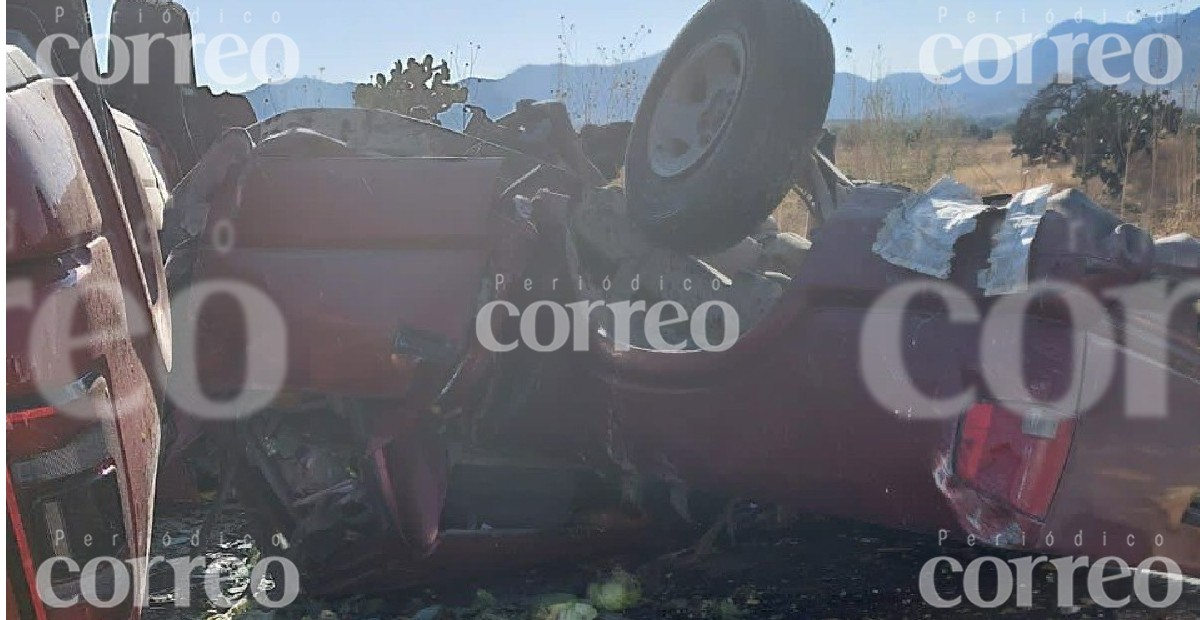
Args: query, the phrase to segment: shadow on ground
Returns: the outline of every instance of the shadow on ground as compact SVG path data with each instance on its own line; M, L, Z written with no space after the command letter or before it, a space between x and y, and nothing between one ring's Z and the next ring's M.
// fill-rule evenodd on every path
M217 608L206 594L200 570L191 580L192 605L181 609L173 592L173 575L161 567L152 572L152 607L146 611L146 620L174 620L244 618L248 620L590 620L589 584L601 584L617 565L633 575L640 591L636 604L617 613L599 610L597 620L731 620L854 619L1025 618L1200 619L1200 589L1194 580L1183 585L1184 595L1171 608L1156 610L1135 604L1123 609L1105 609L1089 598L1082 569L1075 585L1075 605L1064 609L1057 606L1057 574L1044 565L1036 568L1031 607L1017 607L1014 601L995 609L980 609L966 601L952 609L937 609L923 601L918 585L918 573L929 559L947 554L966 565L984 553L1011 560L1018 554L961 546L939 546L936 536L911 534L841 520L807 517L790 520L785 526L764 515L748 519L709 554L699 558L688 552L651 554L483 577L477 580L329 600L300 597L290 606L273 611L245 600L250 588L251 567L260 554L247 535L246 517L235 507L226 511L217 522L205 555L230 603L243 600L227 611ZM155 535L155 553L168 557L197 556L192 545L203 520L203 507L160 507ZM948 600L962 594L963 577L943 567L934 578L940 594ZM1108 583L1108 594L1116 599L1130 593L1130 579ZM985 570L980 593L990 599L996 589ZM1166 581L1154 578L1151 591L1157 598L1165 595ZM273 596L269 579L255 585Z

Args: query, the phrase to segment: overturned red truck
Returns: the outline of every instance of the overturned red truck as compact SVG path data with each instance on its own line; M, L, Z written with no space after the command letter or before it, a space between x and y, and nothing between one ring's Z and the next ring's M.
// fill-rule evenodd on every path
M9 258L7 465L10 617L124 617L137 612L140 578L120 606L103 609L79 598L79 574L60 561L44 578L58 604L48 604L38 569L56 558L133 560L148 554L157 469L173 469L200 442L218 450L222 503L232 494L253 510L263 551L295 561L310 592L342 592L607 550L671 521L697 519L686 500L695 490L917 530L948 530L995 545L1066 554L1170 559L1188 572L1200 571L1200 265L1194 239L1153 240L1073 191L978 197L948 181L926 192L845 177L817 145L833 80L832 44L817 15L796 0L711 1L684 28L652 79L628 140L624 188L610 186L583 153L561 104L534 104L466 133L376 110L295 110L258 122L242 100L167 82L102 86L49 74L77 75L80 54L58 49L49 68L31 62L38 43L57 31L90 38L85 12L52 22L37 3L10 3L7 90ZM777 230L768 215L794 186L810 208L809 239ZM115 5L113 30L147 28L128 16L141 10L185 12L178 6L123 0Z

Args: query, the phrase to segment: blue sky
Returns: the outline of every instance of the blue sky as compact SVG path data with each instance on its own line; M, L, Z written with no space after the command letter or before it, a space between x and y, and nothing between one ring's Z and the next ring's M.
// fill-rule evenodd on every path
M387 69L395 58L428 53L448 58L459 76L500 77L524 64L554 64L562 54L572 63L602 62L635 58L662 50L701 4L700 0L445 0L415 2L407 0L345 0L338 2L303 0L182 0L192 15L194 31L212 38L221 34L234 34L251 44L267 35L280 32L295 41L299 55L299 74L321 77L330 81L363 81L374 72ZM1133 10L1174 12L1195 9L1200 0L978 0L955 2L944 0L811 0L809 4L826 18L839 53L839 69L873 77L891 72L917 70L920 44L930 36L947 32L965 40L985 32L1009 36L1044 33L1052 24L1078 15L1094 21L1123 21ZM200 80L219 90L246 90L260 81L249 73L241 80L217 81L197 62ZM97 32L106 32L111 0L88 0ZM269 72L276 72L282 45L266 45ZM238 74L237 63L249 66L248 59L226 61L229 74ZM944 70L964 59L959 56L943 56ZM985 48L981 56L995 56Z

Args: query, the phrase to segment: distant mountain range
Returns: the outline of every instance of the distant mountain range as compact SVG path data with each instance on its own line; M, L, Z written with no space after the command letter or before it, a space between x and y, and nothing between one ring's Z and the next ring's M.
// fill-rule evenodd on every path
M969 117L1014 117L1031 95L1058 75L1058 46L1048 38L1039 40L1023 52L1032 61L1032 83L1018 83L1018 73L1014 68L1005 80L989 85L978 84L965 77L953 84L936 85L920 73L895 73L875 81L850 73L837 73L828 119L833 120L861 118L869 105L886 107L890 115L916 116L938 108ZM550 99L562 94L576 123L631 120L649 79L662 57L662 53L615 65L526 65L500 79L467 78L471 103L485 108L494 118L509 112L520 99ZM1048 37L1086 35L1090 42L1105 34L1119 35L1133 44L1157 32L1175 37L1183 47L1183 74L1169 88L1177 92L1194 87L1200 77L1200 8L1189 13L1150 17L1133 24L1067 20L1050 29ZM354 83L331 83L312 78L298 78L282 84L264 84L246 93L259 119L300 107L351 107ZM1111 75L1131 74L1134 78L1123 87L1132 90L1151 88L1136 78L1132 54L1106 62ZM1075 76L1089 77L1087 46L1078 46L1073 61ZM451 109L440 118L447 127L461 128L465 117L460 109ZM977 63L980 76L995 76L1002 61L993 60ZM1155 54L1150 63L1155 74L1162 74L1165 68ZM944 75L959 75L968 67L961 67Z
M257 117L261 120L289 110L301 108L345 108L354 106L352 95L355 83L332 83L309 77L299 77L283 83L271 83L263 84L245 93Z

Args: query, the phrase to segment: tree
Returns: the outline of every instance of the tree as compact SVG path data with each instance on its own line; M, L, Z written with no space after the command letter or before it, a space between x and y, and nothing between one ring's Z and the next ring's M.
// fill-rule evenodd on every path
M991 140L994 136L994 131L992 128L975 123L971 123L965 130L965 135L982 141Z
M1015 157L1023 157L1032 161L1045 161L1055 159L1067 160L1071 156L1066 150L1063 138L1059 133L1058 122L1065 113L1073 107L1084 91L1089 87L1081 79L1071 83L1053 82L1034 95L1022 110L1013 129L1012 136L1014 147L1011 154Z
M466 103L468 91L465 86L451 83L451 72L445 59L434 68L432 55L426 55L420 63L414 58L408 58L406 64L397 59L388 77L381 73L375 75L373 82L357 85L352 93L356 107L389 110L424 120L436 121L437 116L456 103Z
M1013 157L1022 156L1033 160L1055 158L1075 163L1074 175L1085 181L1097 177L1112 195L1121 194L1124 188L1129 161L1137 153L1152 153L1161 134L1178 132L1183 116L1181 107L1169 98L1166 92L1127 93L1114 86L1099 88L1088 82L1077 81L1071 84L1052 84L1039 91L1023 109L1013 132Z

